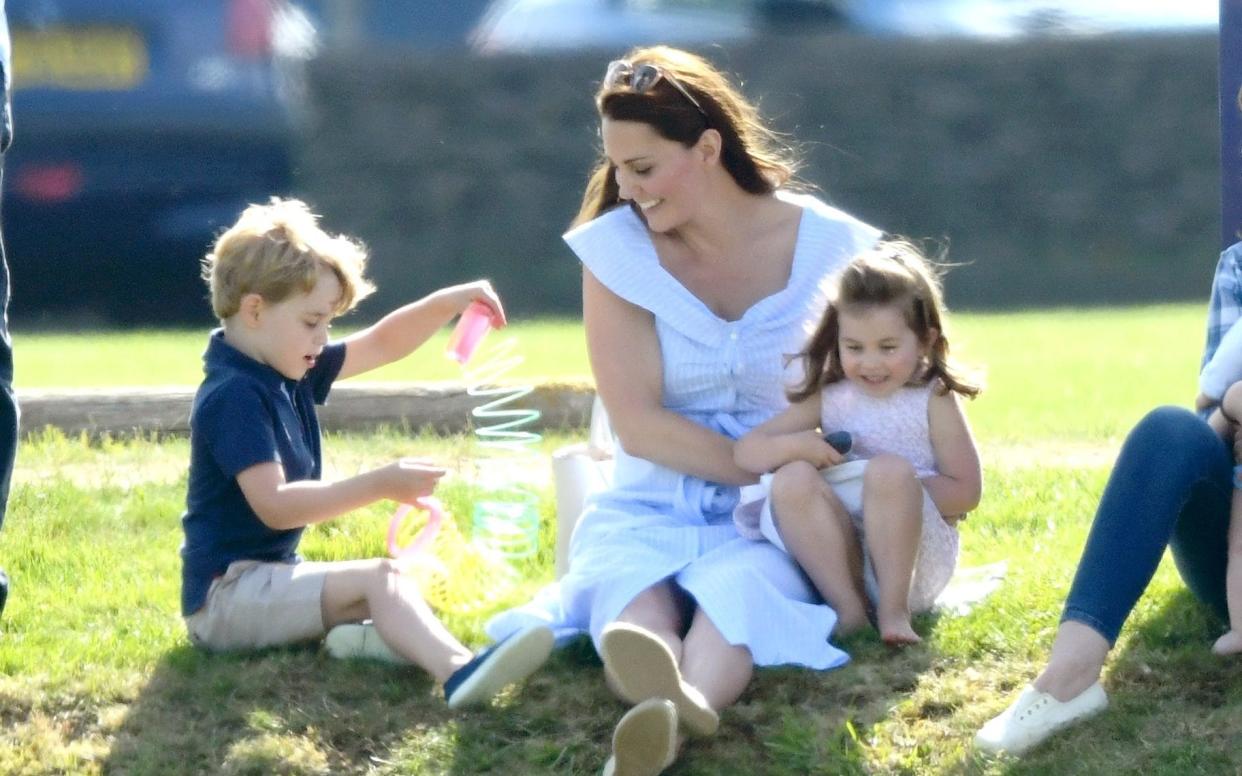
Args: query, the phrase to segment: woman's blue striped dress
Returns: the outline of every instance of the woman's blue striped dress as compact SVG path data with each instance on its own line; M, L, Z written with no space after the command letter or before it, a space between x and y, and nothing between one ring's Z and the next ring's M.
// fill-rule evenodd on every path
M599 633L641 592L668 577L689 594L731 644L748 646L757 666L791 664L823 669L841 665L849 658L827 642L836 619L789 556L769 544L740 538L731 519L740 489L691 477L618 450L612 487L591 497L571 540L569 572L526 605L499 614L488 623L487 632L496 639L535 621L551 625L562 639L587 631L598 646ZM617 295L653 313L662 353L664 406L734 439L785 408L786 356L798 351L826 306L829 277L856 253L872 246L881 233L808 195L779 192L780 197L803 208L790 279L785 289L756 302L739 320L723 321L661 266L644 222L627 206L618 207L569 232L564 239L594 276Z

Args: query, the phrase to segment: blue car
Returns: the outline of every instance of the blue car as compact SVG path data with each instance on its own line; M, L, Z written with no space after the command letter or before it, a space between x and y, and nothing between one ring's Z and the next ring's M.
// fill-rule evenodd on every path
M4 227L12 270L13 318L49 324L199 322L210 318L198 264L217 232L234 220L246 203L290 192L302 63L314 52L315 30L298 6L279 0L7 0L12 41L15 142L5 162Z

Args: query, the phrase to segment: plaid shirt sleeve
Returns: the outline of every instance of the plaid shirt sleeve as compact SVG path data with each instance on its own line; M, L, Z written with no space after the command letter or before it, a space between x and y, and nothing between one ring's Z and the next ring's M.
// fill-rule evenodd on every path
M1242 241L1232 245L1222 252L1214 277L1207 319L1206 341L1201 367L1207 364L1215 353L1223 336L1242 316Z

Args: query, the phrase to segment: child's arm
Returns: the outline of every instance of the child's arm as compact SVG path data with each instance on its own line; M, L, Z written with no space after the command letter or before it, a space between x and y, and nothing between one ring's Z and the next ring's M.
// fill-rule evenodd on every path
M429 339L435 332L474 301L480 301L491 309L492 325L497 328L504 327L506 320L500 300L488 281L483 280L441 289L417 301L398 308L373 325L344 339L347 346L345 359L337 379L342 379L363 373L398 360L410 354Z
M335 482L316 480L286 481L282 466L274 461L250 466L237 475L237 481L247 502L265 525L275 530L288 530L327 520L384 498L403 503L412 503L415 499L431 494L446 470L421 460L407 458L359 475Z
M956 394L950 391L942 395L933 390L929 405L929 434L939 474L923 479L923 484L939 511L951 523L976 507L981 497L982 485L981 467L974 439Z
M756 474L770 472L793 460L805 460L820 468L836 465L843 460L843 456L825 441L817 429L820 422L821 396L817 393L802 401L792 404L781 413L747 433L734 445L734 458L737 466Z

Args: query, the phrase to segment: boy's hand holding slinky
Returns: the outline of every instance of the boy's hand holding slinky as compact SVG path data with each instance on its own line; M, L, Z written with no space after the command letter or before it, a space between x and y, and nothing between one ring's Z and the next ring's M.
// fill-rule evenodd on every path
M426 460L413 458L402 458L375 471L383 497L402 503L412 503L419 498L431 495L447 470Z
M433 294L434 298L443 299L451 310L452 315L458 315L473 303L478 302L489 308L491 326L498 329L506 326L507 320L499 297L488 280L479 280L471 282L443 288Z

